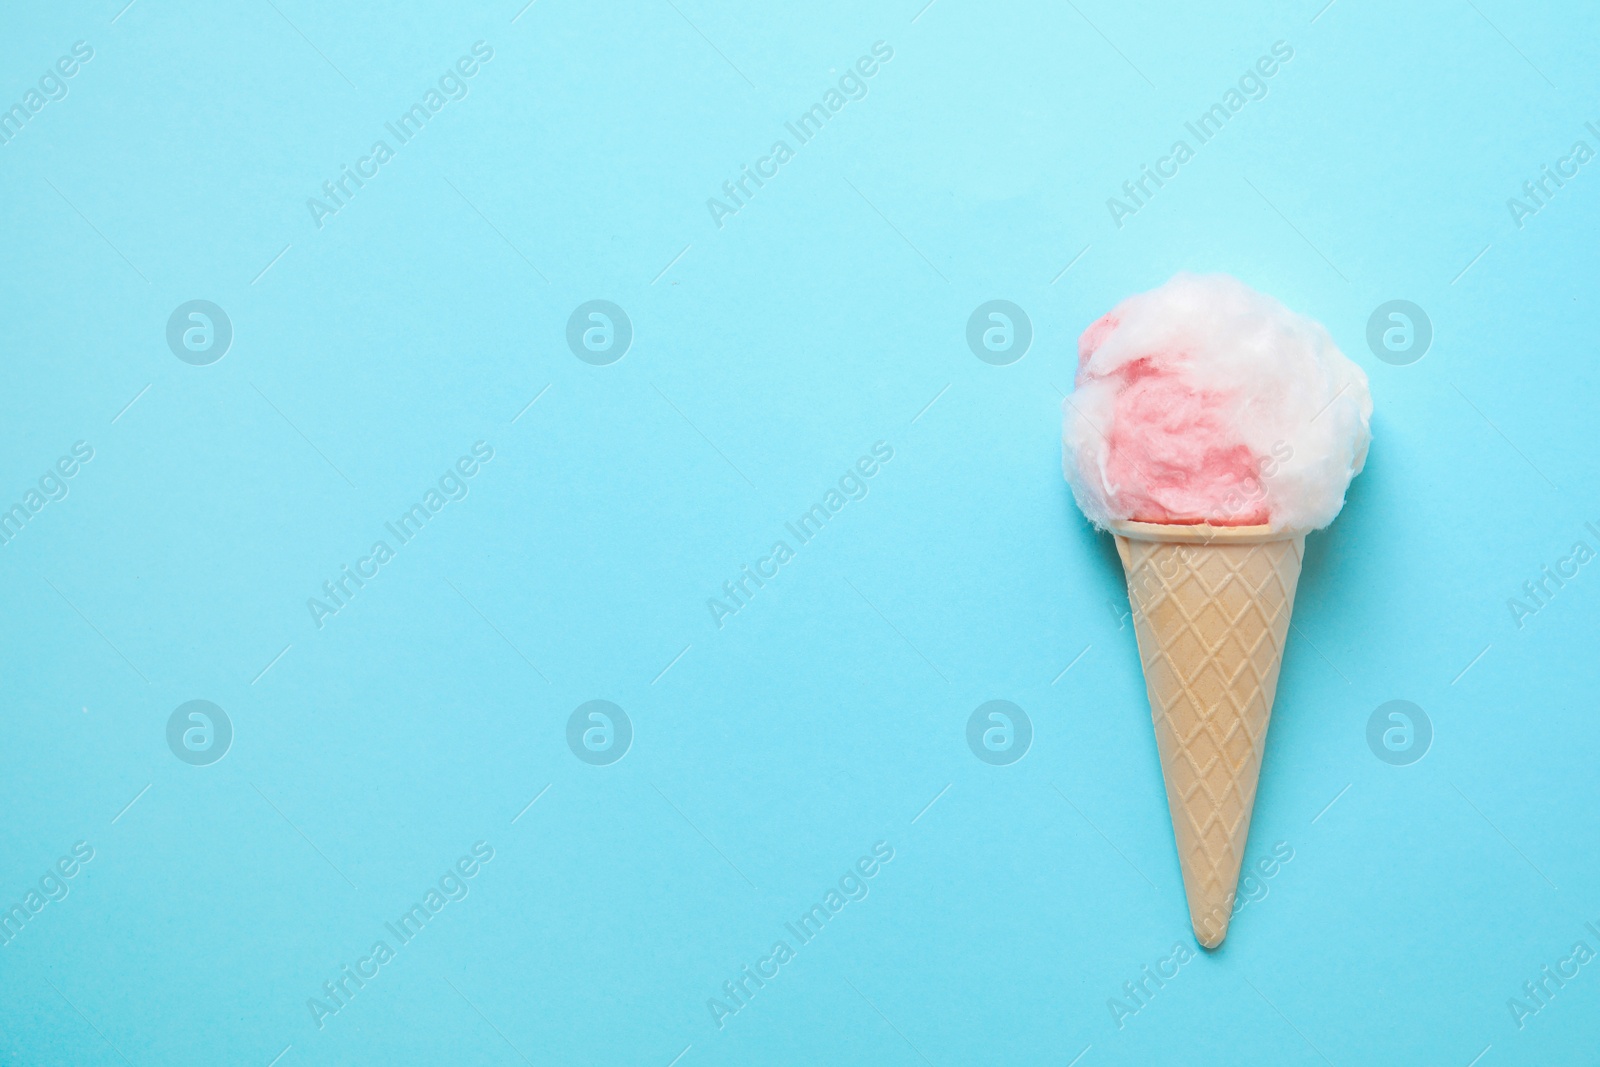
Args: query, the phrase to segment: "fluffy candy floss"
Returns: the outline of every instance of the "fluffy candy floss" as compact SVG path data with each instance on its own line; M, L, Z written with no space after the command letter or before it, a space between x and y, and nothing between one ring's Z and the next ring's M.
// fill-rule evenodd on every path
M1181 525L1256 526L1304 532L1327 526L1341 509L1349 482L1364 464L1370 437L1371 400L1365 373L1339 351L1325 328L1229 276L1180 274L1159 288L1126 299L1081 334L1075 392L1064 404L1064 471L1079 506L1096 527L1124 521Z

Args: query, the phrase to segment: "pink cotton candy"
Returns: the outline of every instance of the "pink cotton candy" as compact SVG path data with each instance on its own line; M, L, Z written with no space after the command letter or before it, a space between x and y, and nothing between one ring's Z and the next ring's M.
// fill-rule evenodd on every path
M1243 444L1233 443L1220 413L1226 398L1192 389L1180 381L1147 372L1133 378L1117 395L1106 466L1106 481L1125 488L1119 498L1133 521L1180 524L1209 521L1217 525L1255 525L1269 522L1259 472L1262 460ZM1231 506L1219 509L1214 502L1228 502ZM1150 363L1132 365L1149 369Z

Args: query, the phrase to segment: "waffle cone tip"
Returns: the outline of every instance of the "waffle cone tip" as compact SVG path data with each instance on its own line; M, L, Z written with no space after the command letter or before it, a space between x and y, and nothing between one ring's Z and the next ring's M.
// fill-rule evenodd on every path
M1205 949L1217 949L1227 936L1232 909L1233 896L1231 892L1226 899L1207 908L1202 900L1191 903L1191 923L1197 940Z

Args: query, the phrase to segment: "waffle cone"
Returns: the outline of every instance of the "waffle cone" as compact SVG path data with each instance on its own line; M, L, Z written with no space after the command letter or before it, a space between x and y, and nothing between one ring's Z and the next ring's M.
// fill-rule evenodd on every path
M1264 527L1181 526L1129 522L1112 524L1128 583L1131 608L1193 928L1201 945L1215 949L1225 938L1232 912L1303 553L1304 535Z

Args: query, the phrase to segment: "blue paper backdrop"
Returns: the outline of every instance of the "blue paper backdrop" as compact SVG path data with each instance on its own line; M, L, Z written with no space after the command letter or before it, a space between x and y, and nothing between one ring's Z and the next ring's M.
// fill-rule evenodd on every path
M1600 17L1591 5L1469 0L1182 4L714 4L704 0L366 5L112 1L19 7L0 17L0 419L0 710L0 1062L7 1064L478 1064L1557 1063L1590 1053L1600 1012L1596 621L1600 594L1595 282L1600 211ZM1120 298L1184 269L1228 271L1322 321L1372 378L1375 444L1338 523L1311 538L1249 845L1255 876L1220 952L1194 949L1116 555L1076 512L1059 472L1059 410L1081 329ZM991 700L1017 706L988 749L968 721Z

